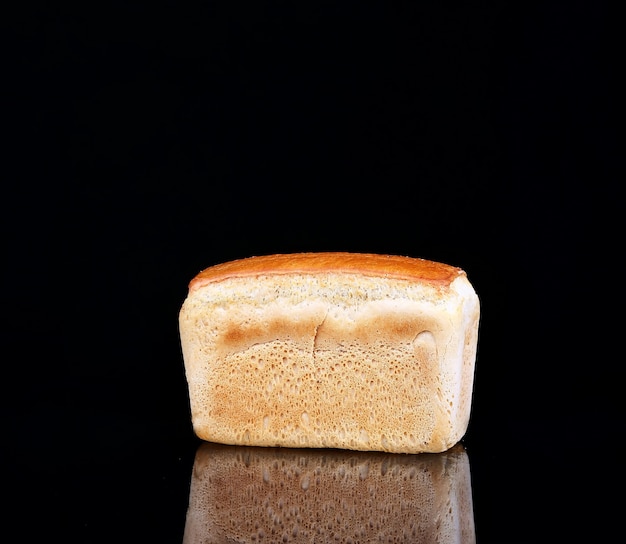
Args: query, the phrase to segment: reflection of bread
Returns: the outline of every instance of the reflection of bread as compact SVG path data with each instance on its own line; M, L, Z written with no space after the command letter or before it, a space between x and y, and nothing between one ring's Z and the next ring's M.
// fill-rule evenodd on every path
M440 263L406 257L339 253L268 255L235 261L208 268L193 279L180 312L180 332L195 432L205 440L229 444L266 446L321 447L413 453L443 451L462 439L469 420L478 329L479 301L463 270Z
M184 539L184 544L239 542L349 542L473 543L475 538L469 463L466 453L460 443L444 453L434 454L406 455L371 452L229 446L205 443L198 450L194 465Z

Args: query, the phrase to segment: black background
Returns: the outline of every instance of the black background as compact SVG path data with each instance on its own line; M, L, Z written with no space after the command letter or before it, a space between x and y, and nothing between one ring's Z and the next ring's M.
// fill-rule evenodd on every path
M2 203L3 263L2 327L5 349L3 371L3 456L11 502L7 518L25 541L45 536L85 542L124 541L181 542L193 456L198 443L191 430L176 318L190 278L203 268L227 260L266 253L337 250L393 253L439 260L465 268L481 299L482 313L472 418L465 442L472 469L477 542L544 542L557 535L598 535L611 526L621 502L606 495L621 477L619 441L622 435L620 324L623 309L620 183L624 178L616 137L619 132L615 17L603 2L490 3L326 2L258 2L21 4L11 15L3 67L7 135Z

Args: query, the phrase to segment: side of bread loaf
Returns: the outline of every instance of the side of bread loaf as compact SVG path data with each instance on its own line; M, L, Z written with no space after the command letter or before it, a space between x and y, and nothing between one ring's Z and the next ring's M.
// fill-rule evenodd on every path
M462 438L469 421L478 330L479 300L464 271L447 265L405 257L333 253L281 255L246 259L209 268L194 278L180 312L180 333L195 432L203 439L220 443L265 446L318 447L414 453L444 451Z
M461 443L440 454L406 455L357 451L246 447L206 443L198 449L194 464L183 540L184 544L198 544L208 542L434 542L445 544L475 542L475 532L469 459Z

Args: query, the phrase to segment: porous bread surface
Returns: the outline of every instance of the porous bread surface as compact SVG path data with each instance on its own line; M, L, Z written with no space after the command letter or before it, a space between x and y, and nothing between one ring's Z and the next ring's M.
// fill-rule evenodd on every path
M205 283L191 290L180 311L180 333L190 397L194 429L200 438L220 443L265 446L318 447L415 453L444 451L462 438L469 420L478 323L478 300L464 273L449 282L414 281L356 273L315 271L315 273L257 274L252 281L248 276L220 277L219 281Z
M473 543L475 538L469 459L460 443L441 454L402 455L373 452L351 452L344 450L312 450L231 446L206 443L198 449L194 463L183 542L187 544L231 542L368 542Z

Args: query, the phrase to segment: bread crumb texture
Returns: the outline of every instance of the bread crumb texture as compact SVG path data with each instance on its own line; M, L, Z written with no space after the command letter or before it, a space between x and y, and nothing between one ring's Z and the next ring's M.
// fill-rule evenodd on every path
M368 450L410 453L444 451L463 438L469 419L478 329L478 298L464 274L447 283L433 283L341 273L288 274L225 278L191 290L180 311L180 333L195 432L205 440L227 444Z
M441 454L399 455L375 452L247 447L205 443L197 451L190 487L190 495L183 540L185 544L212 542L381 542L400 543L431 542L472 544L475 540L470 469L467 454L460 444Z

